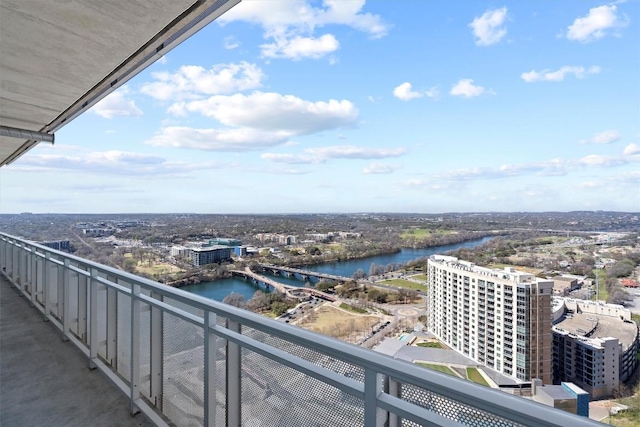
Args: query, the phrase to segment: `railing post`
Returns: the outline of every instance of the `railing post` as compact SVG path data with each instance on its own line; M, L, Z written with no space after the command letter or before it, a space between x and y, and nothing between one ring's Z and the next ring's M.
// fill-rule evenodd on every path
M373 370L365 367L364 394L364 427L376 427L378 418L377 398L382 391L382 376Z
M130 395L131 413L135 414L139 412L136 403L140 397L139 385L140 379L140 332L141 302L139 298L141 288L139 284L131 283L131 326L130 359Z
M241 426L241 349L239 345L227 340L226 347L226 417L227 425L232 426ZM240 333L241 331L241 324L227 319L227 327L230 331Z
M388 376L385 379L385 392L391 396L395 397L400 398L400 383L392 378ZM401 425L399 416L396 414L388 411L388 427L398 427Z
M51 266L50 257L50 253L46 252L44 260L43 269L43 276L42 285L44 308L44 321L48 321L51 307L50 306L50 291L49 293L50 271Z
M214 427L216 423L216 383L215 385L216 375L217 341L217 336L212 333L210 328L216 325L217 321L217 315L209 311L205 311L204 334L204 427Z
M87 312L87 289L89 280L87 276L83 274L78 274L78 296L77 309L78 327L77 329L78 335L83 342L87 343L87 318L88 320Z
M161 309L152 306L150 316L150 391L150 395L155 401L155 406L162 411L162 398L163 390L162 386L163 372L163 315ZM155 293L151 293L152 297L162 301L162 295Z
M20 248L20 259L19 274L19 278L20 288L22 292L26 292L27 278L27 256L26 248L23 244Z
M95 362L98 356L98 292L97 269L91 268L90 273L91 277L89 282L90 288L89 316L89 350L90 354L89 361L89 368L92 369L98 368Z
M71 321L70 308L70 276L71 278L70 262L68 258L64 258L63 281L63 341L67 341L69 337Z
M36 302L37 286L37 262L36 249L33 245L30 249L30 255L28 255L30 259L30 270L31 270L29 279L30 299L32 307L36 305L37 301Z
M106 357L109 364L115 368L117 365L117 291L111 287L107 287L106 292L106 336L107 340L106 347Z

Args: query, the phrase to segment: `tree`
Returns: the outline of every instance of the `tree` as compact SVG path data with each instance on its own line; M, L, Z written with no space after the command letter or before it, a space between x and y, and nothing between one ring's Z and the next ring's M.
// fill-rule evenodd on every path
M318 290L324 292L330 291L334 291L334 290L336 283L333 281L328 281L322 280L316 284L315 287Z
M231 293L224 298L222 302L226 304L241 308L245 308L245 301L244 296L238 293L234 292Z
M367 274L360 268L355 272L353 273L352 278L356 280L363 279L367 277Z
M279 316L283 314L287 311L288 307L286 303L284 302L278 301L271 304L271 311L277 316Z
M247 301L246 306L249 310L256 312L260 312L266 310L270 307L270 300L268 296L262 290L257 290L252 297L252 298Z

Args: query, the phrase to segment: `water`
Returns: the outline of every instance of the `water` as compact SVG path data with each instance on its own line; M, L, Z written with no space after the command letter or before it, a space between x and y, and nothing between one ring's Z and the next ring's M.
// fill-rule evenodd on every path
M347 277L351 277L358 269L362 269L368 275L371 264L386 265L392 263L405 263L423 257L427 257L436 254L440 254L462 248L479 246L491 240L494 237L485 237L485 238L454 244L419 249L403 248L399 253L379 255L366 258L302 267L305 269L318 272Z
M449 245L445 245L422 249L403 248L400 252L375 256L362 259L352 260L301 267L308 270L342 276L350 277L360 268L367 274L372 263L380 265L386 265L392 263L405 263L423 257L467 247L479 246L492 239L492 237L485 238ZM215 300L221 301L228 295L233 292L243 295L246 300L250 299L258 288L248 279L235 277L227 279L223 279L212 282L203 282L199 284L186 286L181 289ZM300 278L266 275L282 283L295 286L308 286L310 282L303 282Z

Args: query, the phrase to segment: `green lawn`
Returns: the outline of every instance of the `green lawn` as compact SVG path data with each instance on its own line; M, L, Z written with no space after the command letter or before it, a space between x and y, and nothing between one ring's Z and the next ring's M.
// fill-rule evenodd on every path
M481 374L476 368L471 367L467 367L466 370L467 377L469 380L481 385L488 386L490 385L487 382Z
M422 228L413 228L404 231L401 235L401 238L407 239L405 238L425 239L431 237L432 234L438 235L447 235L456 233L454 230L437 230L433 231L428 229Z
M598 274L599 300L604 300L604 301L608 300L609 296L606 285L606 272L601 269L596 269L596 274ZM596 294L595 292L591 299L596 300ZM594 281L594 292L595 290L595 279Z
M351 312L362 314L367 313L367 311L363 309L355 307L345 303L341 303L340 306L340 308Z
M428 279L427 275L425 274L415 274L417 275L412 275L411 278L418 280L425 281L425 283Z
M440 372L456 377L458 377L459 376L455 374L453 370L452 370L448 367L444 365L439 365L426 363L416 362L416 363L420 365Z
M437 342L421 342L417 344L415 345L419 347L434 348L443 348L441 344Z
M379 282L379 283L403 288L426 292L428 289L426 285L415 283L407 280L399 279L390 279L386 280Z

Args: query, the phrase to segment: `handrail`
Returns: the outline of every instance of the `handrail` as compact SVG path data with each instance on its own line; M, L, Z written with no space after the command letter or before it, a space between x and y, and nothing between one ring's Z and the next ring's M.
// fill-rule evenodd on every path
M400 425L401 418L425 425L515 425L560 426L591 423L585 418L398 360L382 354L174 288L135 275L0 232L0 263L3 275L34 303L35 307L62 330L63 335L89 355L90 366L103 370L122 389L128 391L132 412L142 411L160 425L164 425L164 417L179 425L181 416L192 416L211 426L225 419L227 423L246 417L240 391L251 378L261 383L252 372L266 366L246 355L259 355L293 371L302 378L300 387L310 387L318 382L363 402L352 409L350 401L326 401L326 410L339 412L340 405L350 409L349 417L362 417L358 425ZM183 404L163 392L166 387L176 387L186 400L190 399L190 388L201 381L205 397L194 398L193 415L174 408ZM289 379L274 371L265 370L267 389L277 388L286 396ZM357 371L350 376L343 369L331 368L339 360ZM225 391L215 387L221 375L224 379ZM273 340L288 343L285 347L274 344ZM273 405L273 413L286 410ZM224 417L218 412L220 407L226 408ZM171 328L179 328L180 334L173 333ZM197 363L203 351L202 364ZM312 404L303 401L292 404Z

